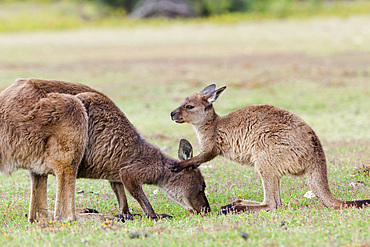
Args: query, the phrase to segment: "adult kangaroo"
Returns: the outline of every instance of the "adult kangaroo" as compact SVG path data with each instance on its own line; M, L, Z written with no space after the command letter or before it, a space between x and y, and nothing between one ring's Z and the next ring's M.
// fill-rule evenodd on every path
M253 201L238 200L221 208L223 213L230 211L254 211L275 209L281 206L280 178L285 174L289 174L307 177L310 188L322 203L327 207L338 208L350 206L361 207L370 204L370 200L348 201L343 201L334 197L329 188L325 155L321 144L313 129L298 116L284 109L271 105L251 105L243 107L223 116L218 116L213 108L213 104L226 87L222 87L216 90L216 86L213 84L208 86L200 92L186 98L171 114L171 119L178 123L191 123L196 132L201 146L201 152L192 158L187 160L175 163L170 168L177 173L188 166L197 167L203 163L211 160L217 156L221 155L237 163L254 166L261 178L264 190L264 199L262 203Z
M205 183L199 170L188 170L174 176L167 166L176 160L163 153L154 145L143 138L116 105L105 95L87 86L78 83L50 80L32 79L19 79L0 94L0 133L2 137L0 141L0 171L8 174L17 169L22 168L30 171L31 181L31 192L29 218L30 222L50 216L47 204L47 174L55 174L57 182L57 189L54 218L58 220L76 220L75 199L75 178L91 178L108 180L117 198L120 210L125 218L133 218L128 207L123 184L139 203L147 216L154 218L167 215L157 215L142 190L142 183L155 184L163 188L168 195L187 208L196 211L209 211L209 205L204 193Z

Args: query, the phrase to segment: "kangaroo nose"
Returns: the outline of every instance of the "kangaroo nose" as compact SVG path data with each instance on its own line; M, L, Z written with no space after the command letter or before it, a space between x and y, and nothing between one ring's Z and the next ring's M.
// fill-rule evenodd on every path
M171 116L172 121L173 119L176 114L174 111L170 113L172 114L170 114Z

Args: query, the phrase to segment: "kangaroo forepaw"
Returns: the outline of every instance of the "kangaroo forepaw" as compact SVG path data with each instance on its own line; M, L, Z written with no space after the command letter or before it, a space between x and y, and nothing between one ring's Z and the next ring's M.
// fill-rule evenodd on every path
M125 222L127 220L134 220L134 216L138 216L141 217L141 215L139 214L134 214L128 213L130 214L122 214L114 215L115 218L120 221Z
M169 168L174 172L180 172L185 168L183 167L177 162L173 162L171 163Z
M165 214L156 214L148 216L153 219L160 219L164 218L165 219L169 219L173 218L173 216Z
M163 219L172 219L173 217L173 216L166 214L157 214L158 218Z
M131 218L126 215L118 214L120 215L114 215L114 216L117 221L122 221L120 222L125 223L126 220L133 220L132 216L131 214Z
M220 208L221 209L218 214L218 215L222 215L233 214L237 212L236 207L235 209L234 203L229 204L225 205Z
M173 216L165 214L158 214L158 217L161 218L169 219L173 218Z

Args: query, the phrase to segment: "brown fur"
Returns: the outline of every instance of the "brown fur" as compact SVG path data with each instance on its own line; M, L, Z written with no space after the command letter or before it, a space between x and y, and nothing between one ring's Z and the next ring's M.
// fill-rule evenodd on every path
M204 180L199 170L187 170L178 175L174 175L167 167L174 159L164 154L155 146L143 138L116 105L103 94L82 84L59 81L35 79L18 79L15 83L0 93L0 132L2 137L0 141L0 171L8 174L17 169L21 168L29 170L31 175L31 193L29 219L32 222L40 218L49 217L49 213L47 206L47 174L55 174L57 182L57 190L54 217L59 220L76 220L75 199L75 178L92 178L109 180L118 201L121 213L128 218L132 217L128 207L123 184L126 188L141 205L146 215L156 219L157 215L142 190L142 183L154 184L164 189L167 194L185 207L196 211L209 210L209 205L204 193Z
M243 211L253 211L274 209L281 206L280 178L285 174L304 175L308 178L310 188L323 204L328 207L339 208L349 206L361 207L370 203L370 200L356 201L343 201L334 197L329 188L325 155L320 141L311 127L298 116L288 111L272 105L250 105L236 110L224 116L219 116L214 112L213 104L226 87L215 90L215 85L210 85L201 92L186 98L179 107L171 113L171 118L178 123L191 123L197 133L201 148L201 152L193 158L173 164L171 168L175 171L179 171L189 166L197 167L201 164L221 155L231 160L241 164L254 166L262 180L264 191L264 202L238 200L231 204L221 207L224 213L230 210Z

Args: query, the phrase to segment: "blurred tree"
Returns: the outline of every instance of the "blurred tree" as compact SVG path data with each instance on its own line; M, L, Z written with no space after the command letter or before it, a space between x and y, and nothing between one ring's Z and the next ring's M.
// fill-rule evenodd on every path
M284 10L289 9L289 6L295 3L306 2L318 3L325 0L91 0L94 1L106 4L115 8L119 7L125 9L126 13L131 16L137 18L156 16L176 17L177 16L183 17L196 16L205 16L218 15L230 12L244 12L251 11L264 12L275 11L284 12Z
M243 12L252 10L253 5L256 0L232 0L230 6L229 11L232 12Z
M102 3L108 5L112 7L119 8L123 8L129 13L133 10L138 1L139 0L92 0L99 3Z
M189 2L193 7L198 15L203 16L217 15L229 12L243 12L251 10L254 3L258 1L259 2L266 2L269 0L189 0Z
M130 15L131 17L138 18L143 18L155 16L176 17L186 17L195 16L195 13L191 5L187 1L179 0L141 0L137 3L135 8Z
M193 0L191 1L193 5L194 6L195 6L199 12L200 15L204 16L221 14L227 11L230 6L230 0Z
M93 1L106 4L115 8L120 7L125 9L128 14L135 17L146 17L158 15L166 16L170 17L179 16L185 17L197 15L198 16L205 16L222 14L228 12L243 12L249 9L255 0L93 0ZM258 0L262 2L266 0Z

